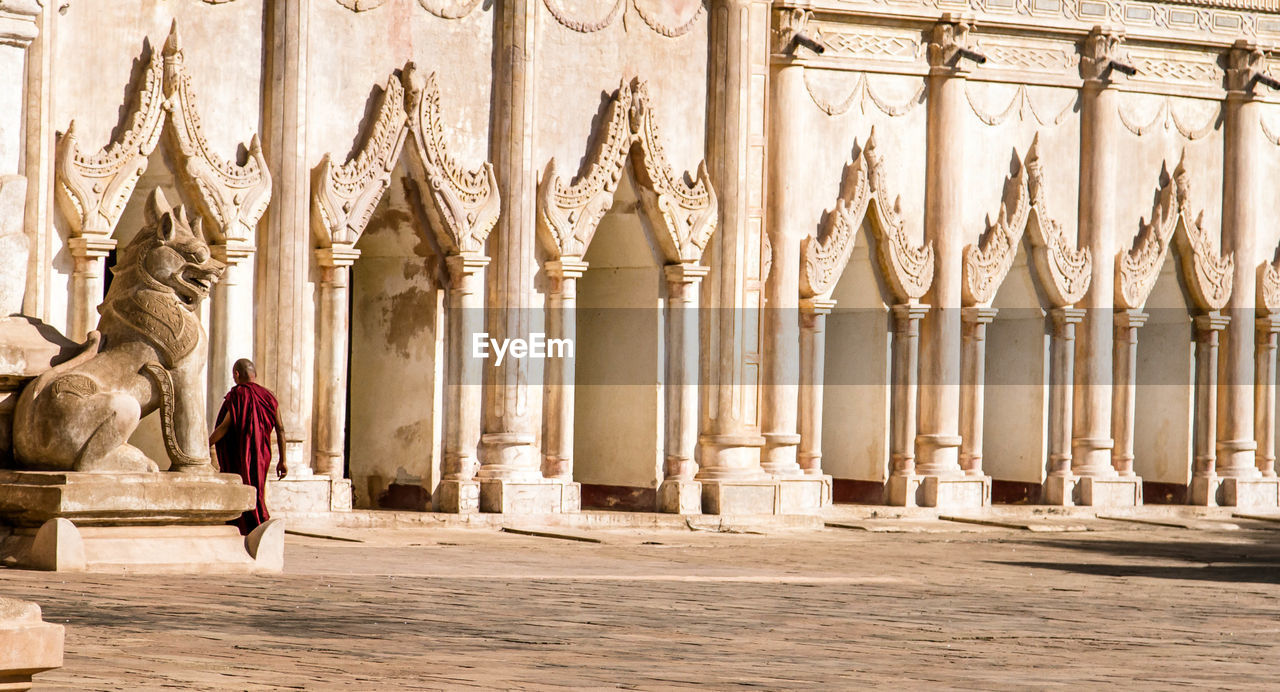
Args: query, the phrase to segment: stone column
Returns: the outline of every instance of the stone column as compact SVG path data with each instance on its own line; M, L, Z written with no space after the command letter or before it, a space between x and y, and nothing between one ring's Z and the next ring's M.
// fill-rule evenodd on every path
M969 25L947 17L935 27L928 51L930 64L928 109L925 232L926 241L933 244L935 255L935 275L926 299L933 307L921 323L919 419L916 441L916 474L923 476L952 477L963 474L959 462L960 433L961 307L962 253L965 235L963 224L964 184L968 169L965 159L965 138L960 135L968 108L965 95L965 60L957 51L965 45Z
M437 512L466 513L479 511L479 485L474 479L479 465L477 454L481 433L483 360L474 357L472 350L472 335L482 333L484 328L484 273L490 259L475 252L450 255L446 260L450 279L445 298L448 309L445 347L447 388L447 402L444 407L444 455L441 481L432 502Z
M575 413L575 359L549 358L545 361L544 419L542 473L544 477L572 481ZM565 257L545 264L549 285L547 297L547 337L576 344L576 282L587 270L588 264L577 258Z
M1085 315L1085 310L1065 307L1051 309L1049 315L1051 325L1050 346L1050 385L1048 445L1048 476L1067 477L1071 475L1071 426L1073 399L1072 394L1074 366L1075 333L1076 325L1081 323Z
M1232 290L1227 303L1227 314L1230 320L1223 337L1219 379L1217 422L1217 474L1223 477L1254 478L1259 476L1256 461L1257 450L1254 427L1254 339L1257 259L1256 239L1261 233L1260 187L1263 174L1260 164L1264 143L1260 135L1260 111L1262 104L1255 100L1253 80L1259 68L1264 65L1262 53L1255 44L1239 39L1228 54L1227 93L1225 108L1222 251L1235 256Z
M345 435L347 403L349 340L349 287L350 267L359 256L359 251L351 247L335 246L316 250L316 256L321 272L317 303L318 307L316 337L316 434L313 457L315 473L327 475L337 481L345 476Z
M891 475L901 477L912 476L915 472L915 441L918 386L918 362L920 323L931 307L923 304L900 304L892 306L893 324L893 336L891 348Z
M703 481L704 510L714 513L765 513L778 511L778 502L764 507L760 489L768 479L760 464L760 448L764 444L759 419L761 261L764 233L766 114L760 106L767 98L770 3L764 0L711 0L709 20L709 91L707 163L719 202L718 226L709 243L707 288L700 297L704 312L702 322L701 390L703 394L698 479Z
M993 321L999 311L995 308L985 307L968 307L961 310L962 329L961 344L961 376L960 429L962 440L960 451L960 465L966 475L982 476L983 413L985 380L985 335L986 325Z
M766 308L763 312L764 328L764 386L762 390L763 434L765 441L761 462L763 470L776 477L800 475L801 470L797 463L797 446L801 440L797 432L800 331L799 322L801 243L813 228L805 204L811 193L807 180L810 127L803 116L811 109L804 85L804 67L789 57L772 73L771 133L769 179L768 227L772 256L771 269L766 281Z
M1255 361L1255 379L1254 428L1257 447L1256 465L1263 478L1276 478L1275 463L1276 458L1275 439L1277 334L1280 334L1280 316L1270 316L1257 318L1255 325L1256 342Z
M55 115L54 40L57 12L42 12L37 0L19 0L17 4L40 13L34 24L24 28L19 21L0 42L9 43L24 33L34 38L26 51L25 92L20 86L15 90L9 84L4 87L7 93L23 93L25 97L25 150L22 171L28 180L25 225L29 246L27 281L22 312L47 322L51 321L49 276L52 269L52 246L55 211ZM0 4L7 8L12 4L6 0ZM5 73L15 76L23 74L18 71ZM17 133L22 128L15 127L12 132Z
M821 459L825 365L825 319L835 306L836 301L822 298L812 298L800 301L800 389L798 406L800 442L798 452L798 463L804 474L822 476Z
M310 460L305 449L311 427L311 339L314 333L307 305L313 300L309 286L312 243L310 221L311 159L307 146L307 102L310 0L269 4L266 35L270 41L266 64L264 103L265 133L263 149L273 176L273 196L260 237L256 299L261 312L256 316L256 366L263 383L276 394L286 432L286 454L291 477L311 476Z
M658 512L694 514L702 512L701 484L694 480L698 465L695 456L698 427L698 287L709 268L697 264L685 263L666 266L667 296L665 315L665 402L666 410L664 479L658 490Z
M1193 323L1195 346L1194 385L1194 430L1191 494L1191 504L1204 505L1216 505L1217 473L1216 442L1218 353L1220 334L1228 325L1229 318L1217 313L1195 316Z
M1113 401L1112 424L1114 443L1112 458L1113 467L1120 477L1134 477L1134 438L1136 411L1136 393L1138 329L1145 324L1148 315L1140 310L1118 310L1115 314L1115 336L1114 349L1115 385Z
M1116 243L1114 236L1116 196L1120 189L1118 178L1119 168L1112 154L1119 149L1117 105L1118 92L1112 80L1118 78L1113 62L1118 56L1122 35L1095 29L1086 40L1081 63L1083 83L1080 141L1081 153L1079 197L1079 244L1090 249L1092 261L1090 286L1080 306L1087 310L1076 341L1072 443L1072 473L1076 476L1102 477L1113 476L1111 424L1112 392L1112 342Z
M70 295L68 337L77 342L84 341L88 333L96 328L98 321L97 309L104 296L104 281L105 259L116 246L116 239L104 236L77 236L68 240L68 248L72 255L74 264Z
M225 394L233 385L232 367L236 359L252 357L252 322L236 311L236 307L243 307L252 303L242 294L246 287L251 286L252 276L248 277L250 283L246 283L246 271L250 266L247 261L253 254L253 247L243 242L232 242L210 246L211 256L227 265L222 277L213 287L210 298L210 313L207 414L212 426Z

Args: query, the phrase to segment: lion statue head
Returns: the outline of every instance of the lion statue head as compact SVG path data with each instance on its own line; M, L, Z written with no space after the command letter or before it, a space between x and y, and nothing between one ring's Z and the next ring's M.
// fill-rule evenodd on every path
M195 312L225 270L225 265L212 257L207 243L203 240L202 225L199 218L192 222L183 206L171 207L158 187L149 197L146 207L146 224L121 253L113 273L113 281L105 302L111 304L118 287L123 292L141 287L174 295L183 308Z

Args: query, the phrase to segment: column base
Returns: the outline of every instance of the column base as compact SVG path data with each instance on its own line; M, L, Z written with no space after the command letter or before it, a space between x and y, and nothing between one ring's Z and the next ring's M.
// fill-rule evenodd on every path
M568 513L575 513L581 510L581 486L577 483L546 479L539 482L524 482L499 479L479 480L479 512L519 515L534 515Z
M333 479L325 474L297 478L286 477L282 480L273 480L268 483L266 496L268 511L272 513L312 513L336 511L350 511L352 507L352 491L350 479Z
M658 488L656 510L661 513L688 514L700 514L702 510L702 485L699 481L676 479L663 481Z
M1246 508L1280 508L1280 478L1237 478L1212 476L1214 477L1194 477L1189 488L1189 504L1201 506L1216 506Z
M831 503L832 491L832 481L829 475L773 479L769 478L754 480L702 480L702 511L707 514L728 515L765 515L814 514Z
M0 597L0 690L28 690L32 685L32 676L41 672L61 667L63 663L64 626L44 622L37 604Z
M934 507L950 509L989 507L991 499L991 478L987 476L958 476L946 477L913 475L892 475L885 487L886 503L892 506L909 507Z
M6 565L35 570L63 572L182 574L201 573L278 573L282 571L284 556L284 521L276 518L263 524L245 537L232 525L196 525L174 524L117 526L78 526L66 518L50 519L37 530L18 529L0 544L0 552Z
M442 480L433 495L433 509L437 512L460 514L474 513L480 511L480 481Z
M1142 488L1142 479L1136 475L1111 477L1067 476L1048 477L1043 486L1042 504L1061 506L1117 507L1135 507L1143 505Z

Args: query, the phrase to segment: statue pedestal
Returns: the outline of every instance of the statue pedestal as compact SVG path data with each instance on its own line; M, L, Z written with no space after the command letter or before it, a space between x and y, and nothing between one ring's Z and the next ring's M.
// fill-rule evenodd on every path
M227 474L202 475L169 473L105 474L54 472L0 471L0 522L6 535L0 545L0 559L12 566L54 571L177 573L212 573L279 572L283 565L284 525L278 521L267 522L247 537L241 537L235 527L225 524L256 503L253 489L242 484L238 476Z
M36 604L12 599L0 598L0 690L30 690L34 674L63 666L64 627L60 625L47 623L42 620L40 608Z

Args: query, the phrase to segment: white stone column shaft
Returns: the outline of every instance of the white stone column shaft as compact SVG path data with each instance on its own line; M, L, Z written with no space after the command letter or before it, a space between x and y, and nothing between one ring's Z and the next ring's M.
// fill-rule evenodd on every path
M669 480L692 480L697 471L695 455L698 429L698 287L708 269L695 263L665 266L668 295L665 314L666 345L665 382L665 402L666 410L664 479Z
M252 248L243 244L229 243L209 246L212 257L225 264L226 268L220 280L214 284L210 297L210 313L207 414L211 425L215 422L224 396L233 385L232 367L236 359L252 357L252 323L235 311L236 307L251 304L243 293L252 286L252 277L246 282L247 261L253 254Z
M969 168L965 158L965 138L960 135L967 106L964 74L949 66L933 66L929 78L925 228L926 241L933 244L935 255L935 275L926 300L933 306L921 324L920 353L919 425L916 440L916 471L918 475L959 476L961 349L961 307L962 253L965 236L963 224L964 183Z
M915 472L915 442L918 390L920 322L929 311L929 306L921 304L901 304L892 307L893 323L893 337L891 347L891 437L890 441L891 471L893 475L909 476Z
M800 440L797 461L805 475L821 475L823 407L825 368L825 318L835 306L835 301L816 298L800 301L800 387L798 407Z
M1136 394L1138 329L1146 322L1147 314L1139 310L1120 310L1115 312L1114 371L1115 375L1112 420L1114 446L1112 456L1113 467L1119 476L1126 477L1134 476L1134 437L1136 414Z
M448 402L445 407L443 480L468 481L473 479L478 468L477 450L481 434L483 360L472 357L472 336L483 331L484 317L484 275L489 259L480 254L450 255L446 260L450 276L450 284L445 291L448 306L446 354L447 361Z
M85 340L89 331L96 329L99 315L97 309L104 297L105 258L116 246L116 241L110 237L80 236L69 240L68 244L74 263L70 294L68 324L68 337L77 342Z
M503 211L489 240L493 263L488 275L486 322L490 339L529 339L536 267L536 200L538 163L536 156L537 73L536 68L539 0L501 0L497 6L498 35L493 90L495 120L491 142L492 155ZM530 361L524 358L505 358L499 366L493 361L486 363L479 478L532 483L542 479L540 455L535 445L538 413L530 403L529 377Z
M1076 325L1081 323L1085 314L1085 310L1072 308L1055 308L1050 311L1051 330L1050 341L1050 376L1047 473L1052 476L1069 476L1071 471L1071 423L1072 419L1075 335Z
M1276 457L1275 440L1277 336L1280 332L1280 317L1270 316L1256 319L1255 383L1254 428L1257 446L1256 455L1256 466L1263 477L1276 477L1275 465Z
M1260 165L1264 142L1260 135L1259 111L1264 106L1253 99L1253 85L1247 83L1251 74L1239 75L1235 88L1228 90L1225 107L1222 247L1235 256L1232 290L1226 305L1230 321L1224 332L1220 365L1217 420L1217 467L1219 476L1248 478L1260 475L1256 466L1257 444L1254 432L1254 377L1256 274L1256 239L1262 233L1260 195L1262 171ZM1248 51L1243 46L1232 51Z
M573 456L575 421L575 359L549 357L545 362L544 413L542 475L547 478L558 478L568 481L573 479ZM576 282L586 271L587 263L575 258L563 258L546 264L546 272L549 282L547 313L547 339L560 339L576 345Z
M1216 440L1219 340L1221 332L1228 326L1229 318L1216 313L1194 317L1195 351L1194 378L1194 405L1193 478L1213 478L1217 476Z
M698 478L704 480L752 480L765 476L760 464L761 433L759 409L760 367L761 248L764 237L766 114L759 106L766 101L768 84L769 18L770 3L764 0L711 0L709 18L709 63L711 88L708 92L707 162L719 203L718 225L706 251L710 271L700 298L705 311L700 327L702 333L701 388L703 395Z
M804 67L791 61L773 73L772 139L769 151L770 169L768 230L772 251L771 270L766 282L766 308L763 312L764 326L764 386L762 390L763 433L765 441L761 462L762 468L771 475L782 477L800 474L801 470L797 463L797 425L800 367L800 284L801 242L812 229L812 222L806 227L807 211L804 206L811 192L806 173L810 167L806 159L809 143L810 129L804 116L810 109L804 85Z
M359 255L359 251L346 247L319 248L316 253L321 270L321 280L319 286L316 340L316 438L313 444L314 473L327 475L338 481L345 476L345 440L350 332L349 318L349 289L350 267Z
M286 454L291 476L308 476L311 471L305 448L311 428L310 351L313 330L306 304L313 299L309 288L312 241L310 221L311 161L307 147L309 26L312 0L294 0L267 5L267 35L269 42L264 95L265 133L263 148L273 179L273 198L260 236L256 299L256 366L262 382L277 396L286 433Z
M998 312L996 308L970 307L961 310L962 325L961 388L960 429L962 440L960 451L960 465L966 475L982 476L983 419L985 380L985 340L986 326L995 319Z

